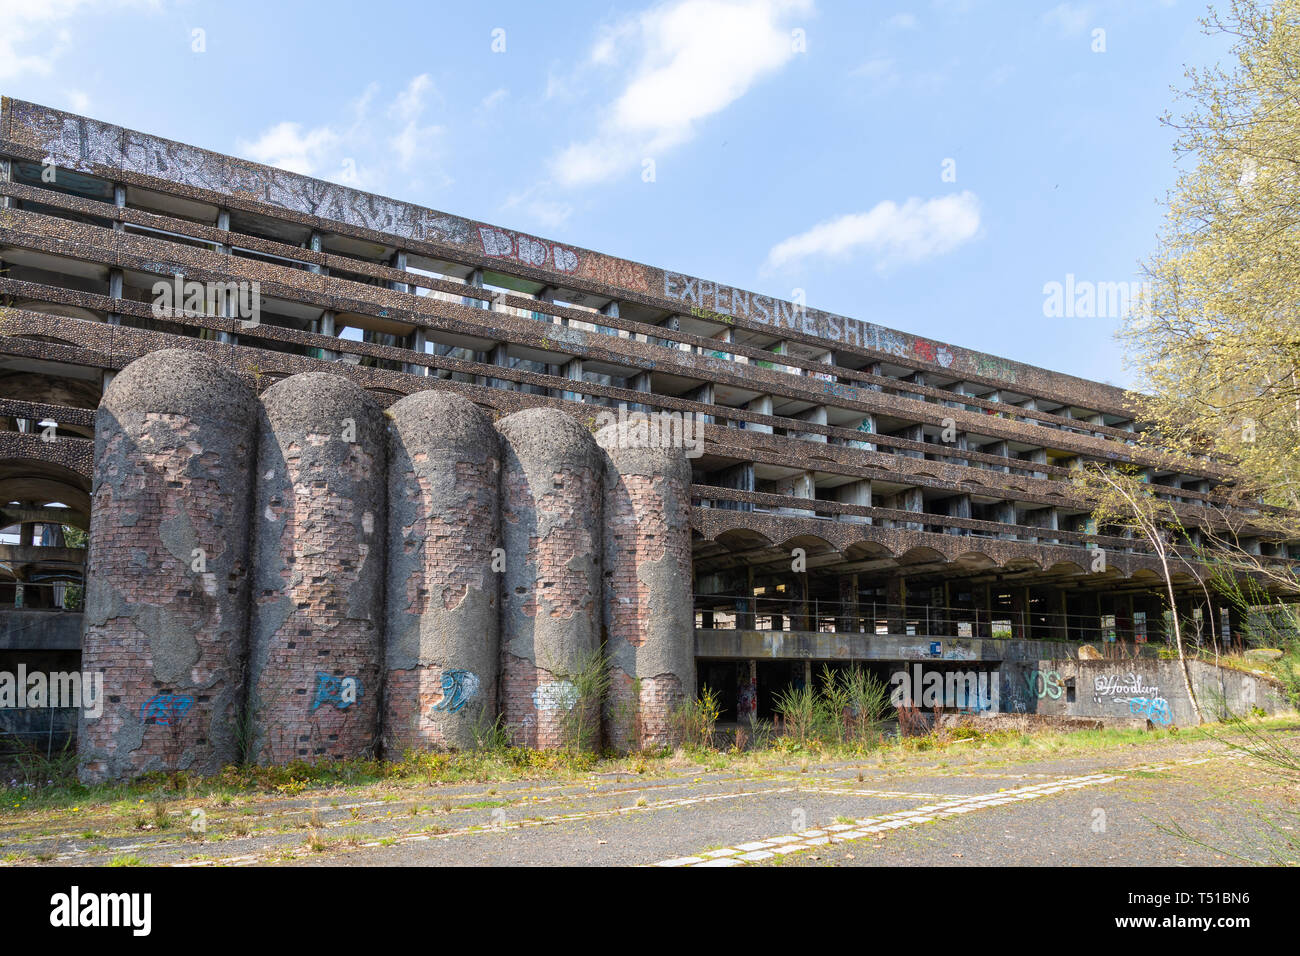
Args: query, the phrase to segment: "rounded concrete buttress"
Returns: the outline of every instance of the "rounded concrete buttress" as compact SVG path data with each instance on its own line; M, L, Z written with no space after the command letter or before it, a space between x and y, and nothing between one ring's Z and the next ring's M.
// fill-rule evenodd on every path
M603 455L588 431L570 416L557 410L539 408L520 411L502 419L496 426L503 439L502 520L506 572L502 587L502 711L508 732L517 744L540 748L568 746L591 748L599 744L599 707L586 688L600 648L601 490Z
M606 736L612 747L625 751L679 744L673 725L673 711L695 692L694 627L691 536L689 521L691 470L682 447L675 447L674 433L655 427L660 419L634 415L627 421L608 425L596 434L596 440L608 457L604 483L604 619L610 684L605 713Z
M212 773L239 758L238 728L243 708L242 666L247 647L248 553L256 396L236 374L199 352L173 349L156 351L127 365L104 393L97 415L82 668L103 674L103 713L94 719L83 712L77 741L82 780L126 779L144 772L179 770Z
M378 402L349 379L326 371L293 375L267 388L262 395L255 484L253 571L249 636L249 758L264 764L374 756L379 734L386 498L386 422Z
M408 396L390 407L389 546L387 580L384 753L395 760L409 749L470 748L496 718L497 672L499 665L500 567L492 567L499 544L500 441L489 417L469 400L452 392L429 390Z

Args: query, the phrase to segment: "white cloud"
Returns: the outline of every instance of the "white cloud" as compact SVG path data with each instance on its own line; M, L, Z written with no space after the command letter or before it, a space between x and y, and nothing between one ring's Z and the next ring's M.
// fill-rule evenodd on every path
M966 191L930 199L910 198L900 205L892 201L882 201L867 212L847 214L818 224L807 231L785 239L770 250L766 265L770 268L781 268L799 264L810 258L847 259L862 250L873 255L878 268L919 261L947 253L976 236L980 227L980 205L975 193Z
M895 29L904 30L915 29L918 25L918 21L914 14L905 12L896 14L886 21L886 25Z
M91 0L0 0L0 75L0 81L13 79L26 74L48 76L53 73L56 61L73 46L73 36L68 24L75 25L88 14L128 7L159 9L162 0L116 0L110 4Z
M759 79L784 67L796 54L792 41L793 15L812 13L812 0L676 0L653 7L602 32L588 57L592 65L618 69L631 62L630 78L604 110L595 135L562 148L550 161L551 174L560 185L575 186L602 181L640 167L643 157L655 157L691 139L698 123L740 99Z
M387 115L404 123L403 128L389 139L389 143L397 157L402 170L409 170L421 158L437 154L438 141L443 132L441 127L431 124L422 125L419 121L424 111L426 96L435 89L431 78L427 73L415 76L388 108Z
M415 171L432 177L428 184L440 189L451 181L440 167L443 127L422 121L428 98L437 93L429 74L416 75L382 110L373 107L380 88L371 83L349 107L350 118L309 128L298 122L282 121L268 128L252 140L237 140L236 152L259 162L346 185L381 190L397 172ZM407 189L425 184L405 176L400 184Z
M433 88L432 78L426 73L414 77L388 108L388 116L409 123L418 118L424 110L426 96Z
M490 93L482 99L481 104L482 108L489 110L493 109L508 97L508 90L504 88L499 88Z
M300 123L285 121L272 126L251 142L239 141L238 148L240 152L255 161L305 175L318 176L329 162L341 139L340 135L329 127L319 127L305 131Z
M91 104L90 98L84 91L73 89L65 91L65 95L69 104L71 111L84 115L86 115L90 112Z

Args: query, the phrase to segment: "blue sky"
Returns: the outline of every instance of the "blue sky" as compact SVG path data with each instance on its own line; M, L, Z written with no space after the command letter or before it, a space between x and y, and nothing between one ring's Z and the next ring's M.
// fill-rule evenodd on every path
M1129 385L1113 316L1047 317L1043 287L1049 282L1130 282L1152 247L1162 218L1159 202L1175 178L1172 134L1157 121L1175 102L1185 67L1223 61L1225 44L1200 32L1204 4L1187 0L840 2L829 0L670 0L666 3L262 2L183 0L0 0L0 92L573 244L785 298L801 288L809 305L1053 369Z

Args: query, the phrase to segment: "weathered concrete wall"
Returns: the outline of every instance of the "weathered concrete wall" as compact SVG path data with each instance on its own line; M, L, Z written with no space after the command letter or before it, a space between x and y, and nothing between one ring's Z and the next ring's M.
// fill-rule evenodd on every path
M633 419L604 427L595 437L607 456L603 493L604 629L610 679L605 718L605 737L611 746L624 751L677 744L672 727L672 711L687 697L695 697L695 679L691 540L689 522L691 470L683 449L670 447L664 436L652 432L645 418Z
M503 418L496 426L503 440L502 523L506 565L502 591L502 714L514 742L529 747L589 746L597 742L575 728L600 728L596 701L589 707L582 702L576 675L599 651L601 612L601 512L603 455L590 434L569 415L550 409L528 409Z
M497 713L497 670L500 665L499 606L500 569L493 570L493 552L499 545L500 441L489 417L466 398L447 391L426 391L411 395L390 407L389 558L387 579L384 753L396 758L409 748L472 747L478 731L491 724Z
M250 758L265 764L374 755L379 733L381 634L384 584L386 423L379 405L364 390L341 376L319 372L296 375L274 384L263 393L258 446L249 667Z
M1108 721L1127 721L1133 718L1149 719L1156 726L1195 725L1195 712L1186 691L1181 665L1177 660L1091 661L1041 659L1003 664L1000 671L1002 711L1014 713L1034 713L1103 718ZM1190 664L1193 685L1205 720L1222 719L1226 711L1244 716L1257 707L1270 714L1289 710L1279 685L1270 679L1193 660Z
M190 351L162 350L131 363L106 391L96 416L95 465L88 557L83 669L103 671L106 702L101 718L81 720L78 742L83 780L95 781L175 768L211 773L238 757L236 729L243 704L242 670L247 638L249 517L256 400L239 378L212 360Z
M1013 639L966 638L796 631L720 630L697 629L695 643L695 656L706 659L791 659L863 661L917 660L970 661L1035 660L1047 658L1074 658L1080 645L1074 643ZM1146 653L1155 654L1154 646Z

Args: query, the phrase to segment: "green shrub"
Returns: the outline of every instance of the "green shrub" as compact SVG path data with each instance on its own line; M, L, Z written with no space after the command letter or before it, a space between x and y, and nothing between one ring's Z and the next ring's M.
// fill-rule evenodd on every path
M712 747L716 724L720 714L720 699L717 693L705 685L701 690L698 698L683 702L674 709L671 717L674 733L686 748L707 749Z

